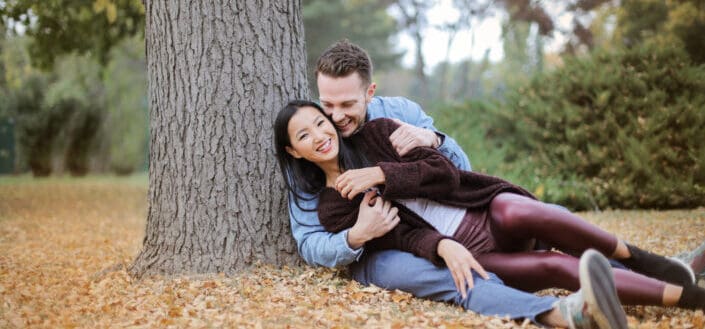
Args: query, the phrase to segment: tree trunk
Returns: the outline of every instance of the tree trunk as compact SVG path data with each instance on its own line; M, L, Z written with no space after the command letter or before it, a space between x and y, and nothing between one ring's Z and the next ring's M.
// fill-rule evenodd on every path
M149 207L143 247L130 269L132 275L170 274L219 272L232 273L259 261L281 265L300 263L290 230L283 186L274 156L272 124L277 111L290 99L307 97L305 45L300 0L244 0L182 1L146 0L146 44L150 107L150 130Z
M423 37L419 26L417 25L415 30L413 34L413 38L415 41L415 71L417 78L416 85L414 89L414 94L421 99L418 101L424 104L422 105L428 105L430 101L426 98L430 95L427 77L425 71L425 59L422 51L423 47Z

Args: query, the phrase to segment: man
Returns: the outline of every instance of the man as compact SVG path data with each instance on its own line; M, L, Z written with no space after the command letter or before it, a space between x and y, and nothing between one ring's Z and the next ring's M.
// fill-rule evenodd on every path
M363 203L356 224L349 229L335 234L327 232L319 222L316 212L303 209L316 209L318 199L313 195L306 199L299 199L300 209L291 198L289 204L292 230L300 253L307 263L317 266L335 267L349 265L354 279L365 285L372 284L389 289L398 289L409 292L418 297L458 304L463 307L483 314L496 314L519 318L528 318L549 324L556 315L555 299L543 298L517 291L504 285L493 275L480 279L478 267L471 256L447 268L436 267L429 261L399 250L389 250L363 254L365 242L385 234L395 226L383 220L391 209L387 207L373 206ZM391 142L402 156L415 147L423 146L436 148L461 169L470 170L470 164L466 155L453 139L439 132L434 128L432 119L424 113L418 105L406 99L398 97L375 97L376 84L371 81L372 65L367 53L360 47L345 40L333 45L319 57L316 72L320 103L325 111L332 119L343 138L353 135L364 122L381 117L386 117L399 120L401 127L390 136ZM581 307L587 300L579 296L577 300L570 303L567 319L593 316L582 312L588 308ZM473 290L466 295L466 286ZM505 303L514 299L516 303ZM461 281L453 280L461 276Z

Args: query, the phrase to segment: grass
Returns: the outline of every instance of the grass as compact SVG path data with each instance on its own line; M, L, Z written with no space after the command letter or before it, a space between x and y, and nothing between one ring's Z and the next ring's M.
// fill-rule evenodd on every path
M147 186L148 182L148 175L145 171L125 176L119 176L106 174L104 175L90 175L83 177L75 177L68 175L50 176L37 178L28 173L17 175L0 175L0 185L30 185L53 184L107 184L128 185Z

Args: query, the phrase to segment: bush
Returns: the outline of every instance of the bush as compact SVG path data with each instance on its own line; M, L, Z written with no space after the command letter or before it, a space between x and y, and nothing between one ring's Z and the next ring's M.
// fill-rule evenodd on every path
M536 173L542 177L556 178L566 186L580 187L575 199L567 198L554 201L578 208L586 208L585 199L599 207L634 208L674 208L705 206L705 78L705 66L694 66L683 49L646 46L611 53L599 52L588 58L575 58L567 60L565 66L553 72L534 78L529 85L510 92L505 105L494 113L488 134L506 141L505 161L529 160L537 169Z
M32 75L13 93L8 94L7 101L9 113L17 119L18 143L34 176L41 177L48 176L52 171L52 157L56 145L56 141L66 121L66 117L71 114L72 109L65 107L54 107L48 108L43 106L44 92L47 83L45 77L40 75Z
M494 121L503 119L497 116L498 104L492 101L480 101L474 100L466 103L453 105L441 104L432 113L437 128L455 139L469 157L473 171L500 177L523 187L534 193L539 199L547 202L568 204L579 209L594 208L595 204L590 195L575 192L581 190L581 183L576 179L563 179L550 176L540 175L540 171L532 161L530 157L522 157L510 156L508 149L509 145L508 140L505 136L497 136L494 132L497 125Z

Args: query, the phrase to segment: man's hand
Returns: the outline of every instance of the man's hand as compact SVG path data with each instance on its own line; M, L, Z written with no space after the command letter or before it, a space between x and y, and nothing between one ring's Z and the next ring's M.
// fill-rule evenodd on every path
M340 193L342 197L351 200L358 194L363 192L374 186L384 184L385 182L385 177L383 172L379 166L349 170L346 171L337 178L335 184L335 189Z
M401 126L395 130L390 136L390 141L398 153L402 156L406 155L410 151L415 148L421 146L437 148L440 144L440 139L433 130L417 127L401 121L397 119L392 119Z
M348 243L351 248L357 249L363 246L366 241L382 236L394 228L399 222L398 209L392 206L391 201L386 201L376 195L376 192L370 191L365 194L361 203L356 223L352 226L348 232Z
M439 242L437 248L438 254L444 259L454 279L456 287L461 294L463 299L467 298L467 293L465 283L467 282L469 289L473 289L474 285L471 269L476 271L483 279L490 279L482 266L477 262L470 252L462 244L450 239L444 239Z

